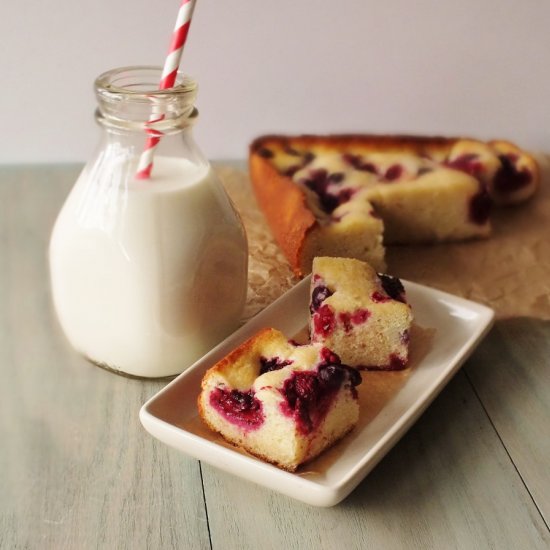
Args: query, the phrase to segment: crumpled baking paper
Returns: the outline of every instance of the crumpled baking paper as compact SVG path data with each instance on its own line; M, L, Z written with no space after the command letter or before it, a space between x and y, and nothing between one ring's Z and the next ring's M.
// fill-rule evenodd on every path
M386 257L389 273L398 277L443 290L486 305L494 309L498 319L523 316L550 320L550 156L538 155L542 176L541 185L536 195L526 203L515 207L495 208L492 216L493 232L489 239L431 245L388 246ZM246 170L223 164L216 167L225 187L241 216L247 232L249 245L249 288L244 320L248 320L298 282L272 236L263 215L257 205Z

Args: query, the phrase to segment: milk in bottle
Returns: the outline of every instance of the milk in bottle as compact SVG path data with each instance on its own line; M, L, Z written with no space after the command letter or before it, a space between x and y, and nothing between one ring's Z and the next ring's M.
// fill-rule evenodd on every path
M217 177L192 140L191 124L197 116L194 106L196 84L187 77L180 76L174 88L162 91L154 90L160 68L127 68L105 73L96 80L96 91L99 102L97 118L103 129L103 140L95 157L86 165L63 206L53 229L50 246L50 267L53 299L61 326L73 347L92 362L116 371L140 377L161 377L178 374L238 327L245 301L247 285L247 250L246 237L239 217ZM155 151L153 168L149 179L136 179L137 164L146 138L152 127L163 135Z

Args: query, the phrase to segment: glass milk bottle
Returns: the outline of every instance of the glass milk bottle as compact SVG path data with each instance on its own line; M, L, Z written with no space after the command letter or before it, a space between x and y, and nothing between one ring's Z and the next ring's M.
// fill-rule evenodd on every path
M98 104L96 118L102 130L101 143L95 155L84 168L61 210L54 227L50 244L50 265L53 299L61 326L73 347L93 363L118 372L141 377L160 377L174 375L185 369L238 327L245 301L247 286L247 241L241 221L225 191L193 140L191 128L198 115L194 105L197 85L190 77L179 74L175 86L167 90L157 90L162 69L150 67L130 67L110 71L97 78L95 88ZM137 179L138 165L147 137L162 136L155 149L150 179Z

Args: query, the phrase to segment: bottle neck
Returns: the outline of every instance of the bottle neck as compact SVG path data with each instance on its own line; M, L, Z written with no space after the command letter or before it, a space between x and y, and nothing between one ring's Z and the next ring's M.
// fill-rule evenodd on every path
M147 136L165 136L180 133L192 126L198 116L198 112L194 105L196 97L197 86L194 80L182 74L178 73L174 87L164 90L157 89L163 70L159 67L128 67L113 70L100 75L95 82L95 88L98 104L96 119L102 127L113 132L145 134Z
M185 159L194 164L203 165L208 164L193 139L192 128L198 116L198 112L194 105L196 97L197 86L194 80L182 74L178 74L174 87L164 90L157 89L163 70L159 67L128 67L110 71L101 75L96 79L95 88L98 104L95 115L97 121L104 131L97 160L103 164L107 162L124 162L135 168L151 140L155 140L154 157L165 156Z

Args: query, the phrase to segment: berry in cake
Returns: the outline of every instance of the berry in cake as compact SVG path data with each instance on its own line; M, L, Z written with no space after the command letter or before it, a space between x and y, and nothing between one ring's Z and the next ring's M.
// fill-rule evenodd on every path
M491 231L490 218L492 204L517 204L531 197L539 185L538 165L532 156L510 143L502 141L485 142L471 139L354 135L348 136L266 136L259 138L251 145L250 172L256 196L277 241L298 276L309 274L314 256L338 256L355 258L368 262L379 271L385 271L384 244L401 244L452 241L488 237Z
M230 443L288 471L294 471L302 464L314 458L349 432L357 423L359 410L356 387L362 381L359 372L342 363L338 356L321 344L299 345L289 342L282 333L274 329L264 329L248 340L207 371L202 382L202 390L198 400L199 413L206 424Z
M310 327L311 341L321 344L334 351L347 364L353 367L382 370L396 370L405 368L408 362L409 336L413 317L411 308L407 303L405 290L400 280L385 274L379 274L367 263L347 258L316 257L313 262L310 309L311 314Z
M494 141L490 143L498 156L500 164L494 178L489 184L489 191L496 204L507 205L511 205L520 203L528 199L532 196L538 185L539 179L539 171L538 166L534 158L525 154L522 150L512 143L504 141Z

